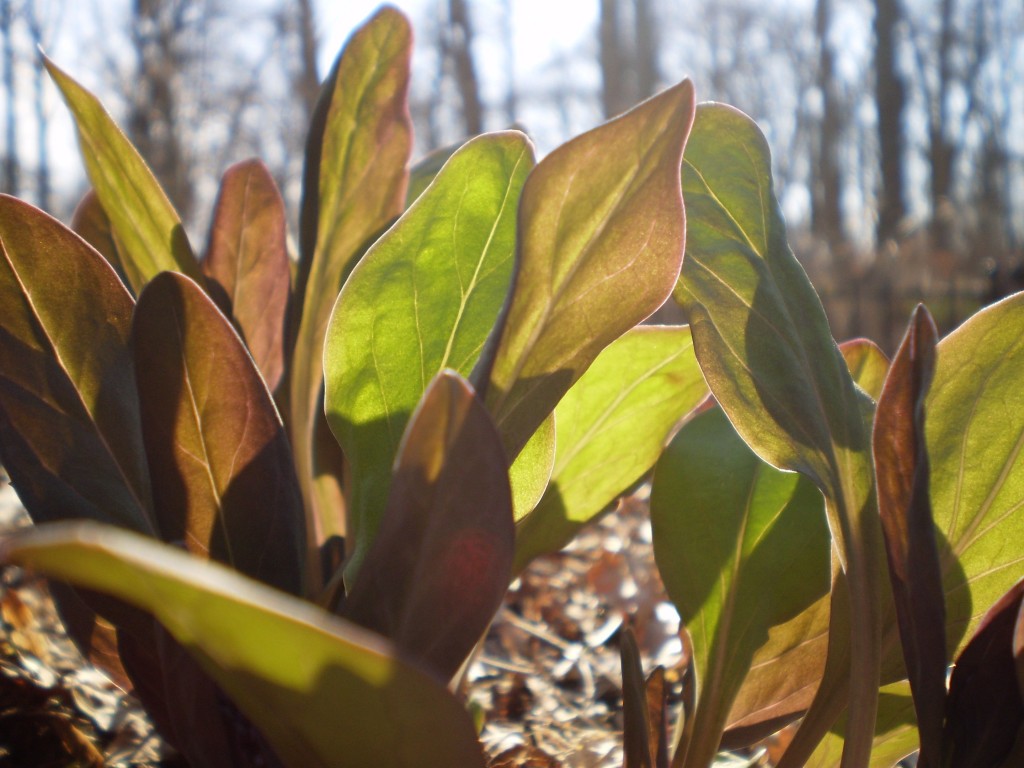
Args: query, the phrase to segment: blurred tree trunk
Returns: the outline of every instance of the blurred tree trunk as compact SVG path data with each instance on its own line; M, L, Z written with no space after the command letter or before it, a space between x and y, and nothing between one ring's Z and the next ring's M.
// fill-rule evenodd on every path
M1003 255L1007 253L1009 244L1006 235L1006 223L1011 217L1004 194L1008 155L1006 151L1001 145L999 136L991 130L984 138L980 158L976 206L977 214L977 232L974 245L977 251L987 257L992 257L998 262Z
M835 74L835 56L830 38L833 18L833 0L817 0L815 14L816 30L819 58L817 72L817 85L822 101L822 110L818 142L818 156L816 165L812 170L814 178L812 201L811 226L814 233L822 238L831 246L836 246L844 239L841 203L840 143L842 128L841 106Z
M937 250L950 251L953 244L953 225L950 208L952 196L953 168L956 150L949 137L949 99L952 76L953 36L953 20L954 0L941 0L939 37L937 50L938 60L938 71L937 88L930 101L928 114L929 160L931 172L930 199L932 216L931 223L932 246Z
M903 127L903 115L906 105L906 90L897 65L897 31L901 18L899 0L875 0L875 50L874 54L875 72L875 96L880 156L880 182L876 239L879 246L896 237L899 226L906 213L903 166L905 143Z
M652 0L634 0L634 14L636 33L635 39L636 47L636 92L634 102L653 96L658 88L660 77L658 61L658 36Z
M599 41L599 57L602 80L602 107L605 118L611 118L628 109L631 101L626 78L628 62L619 34L621 23L619 12L619 0L600 0Z
M13 39L13 27L14 11L12 0L0 0L0 34L3 38L3 79L6 98L5 144L3 190L13 196L19 194L19 160L17 146L17 123L16 82L14 74L15 61Z
M466 135L475 136L483 132L483 112L475 66L472 53L473 30L466 0L449 0L449 39L448 52L451 57L454 67L456 83L461 100L464 125Z
M320 83L317 61L319 43L316 32L315 12L311 0L297 0L296 9L300 50L300 67L297 78L296 87L306 113L307 121L311 118L319 95Z
M127 126L129 137L150 166L183 220L190 220L195 202L191 179L191 169L178 127L177 79L181 77L186 59L185 46L192 0L133 0L130 31L135 55L136 80L129 107Z
M514 30L512 7L512 0L502 0L502 13L503 17L502 32L502 44L505 58L506 76L506 87L504 107L506 123L510 126L517 125L518 116L518 100L516 88L515 67Z
M38 149L36 175L36 197L38 206L44 210L51 211L52 195L48 145L48 131L49 123L46 111L45 89L46 83L46 74L39 51L45 47L43 22L39 15L39 10L37 4L29 3L26 10L26 22L34 55L37 63L33 68L33 98L36 121Z

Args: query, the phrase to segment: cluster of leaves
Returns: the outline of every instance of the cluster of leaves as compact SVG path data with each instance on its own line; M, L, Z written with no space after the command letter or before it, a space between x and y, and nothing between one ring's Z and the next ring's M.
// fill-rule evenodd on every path
M768 148L754 125L729 107L699 106L681 171L688 219L686 256L675 296L687 312L698 359L716 402L689 417L655 467L651 505L656 560L690 635L696 687L677 738L672 766L706 766L720 744L739 746L804 717L779 766L890 766L920 747L919 766L1015 766L1024 758L1024 552L1024 470L1019 457L1024 418L1018 384L1024 368L1021 345L1023 294L981 311L940 343L928 311L919 306L892 364L876 346L864 340L835 345L820 303L786 243L783 223L772 192ZM640 708L633 722L660 723L657 707ZM639 764L668 765L652 747ZM634 663L631 686L645 690ZM956 660L947 693L947 669Z
M406 103L411 37L405 17L385 7L352 37L326 81L308 138L297 260L288 257L282 200L263 165L243 162L225 175L202 262L149 170L92 95L51 64L49 70L72 110L93 189L69 229L19 200L0 198L0 456L37 528L0 544L0 558L73 583L57 597L70 632L96 663L138 696L164 734L193 765L483 766L471 718L452 689L514 575L538 554L554 550L655 469L651 505L658 565L688 627L695 684L674 738L668 739L661 673L644 682L635 650L624 640L627 764L706 766L720 747L750 742L804 716L783 765L892 765L921 743L923 761L996 767L1019 761L1024 631L1021 596L1024 478L1017 466L1024 409L1016 407L1022 297L991 307L939 344L923 310L892 365L867 341L836 347L813 289L786 244L763 138L749 118L720 104L695 107L693 87L684 82L535 162L530 142L519 132L487 134L408 171L411 135ZM638 326L673 293L691 326ZM999 707L1000 727L983 729L984 707ZM958 661L947 696L944 673L954 653Z

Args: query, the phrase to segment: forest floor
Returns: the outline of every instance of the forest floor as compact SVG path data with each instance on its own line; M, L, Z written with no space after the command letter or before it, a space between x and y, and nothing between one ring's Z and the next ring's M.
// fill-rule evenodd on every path
M657 665L665 667L671 717L679 711L683 654L678 632L679 616L668 600L654 563L646 501L642 492L625 500L616 511L583 530L566 550L537 560L514 583L465 679L469 705L483 720L481 736L491 768L622 768L622 702L619 639L624 626L634 630L647 673ZM133 697L125 695L85 661L63 631L43 580L16 568L4 568L0 582L0 766L159 766L168 753ZM11 487L4 481L0 487L0 533L30 524ZM769 757L763 749L755 758L722 757L722 765L767 765Z

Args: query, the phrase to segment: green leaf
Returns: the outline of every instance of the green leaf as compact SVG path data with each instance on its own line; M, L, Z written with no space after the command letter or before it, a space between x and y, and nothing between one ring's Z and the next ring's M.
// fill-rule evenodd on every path
M562 548L585 525L651 470L679 421L707 395L707 388L693 353L692 342L687 327L639 326L609 345L556 407L556 457L550 485L537 508L518 524L515 572L520 572L533 557Z
M1024 346L1020 334L1024 324L1024 296L1014 296L979 312L938 344L934 378L924 404L925 436L931 472L929 487L945 596L947 661L962 649L978 624L986 607L995 603L1024 573L1024 561L1016 547L1007 545L1024 537L1024 480L1019 452L1024 425L1019 381L1024 374ZM886 623L882 646L887 649L883 682L906 674L901 663L895 621ZM839 687L834 696L838 712L846 704L846 693ZM790 766L804 765L801 754L796 752Z
M128 284L110 220L103 208L95 191L90 189L75 208L70 228L101 254L113 268L124 283Z
M153 534L151 491L128 337L134 302L108 263L78 236L39 210L14 198L0 196L0 325L0 448L3 464L28 511L37 522L71 518L90 518Z
M556 455L556 421L554 411L541 425L509 467L509 476L512 489L514 517L517 523L529 515L537 506L547 490L553 469Z
M95 524L57 524L5 539L0 545L0 559L121 598L151 612L191 654L262 733L285 765L354 768L389 766L395 768L481 768L484 764L470 719L464 708L439 682L397 656L392 646L377 636L301 601L251 580L227 568L133 534Z
M760 461L736 434L721 409L713 408L694 417L679 432L656 466L651 502L655 555L664 582L691 636L697 683L697 703L693 733L686 755L676 754L675 765L707 767L715 756L732 707L756 652L769 641L769 630L802 614L827 592L830 578L829 541L820 495L812 483L795 474L781 472Z
M918 748L918 734L915 726L914 709L909 683L905 680L883 686L879 692L879 705L870 760L866 764L867 768L891 768ZM842 734L845 727L845 720L839 723L835 731L828 734L805 764L805 768L839 768L844 741Z
M74 116L80 145L89 178L116 236L125 274L134 293L138 294L149 280L161 271L178 271L201 283L203 278L179 217L146 163L95 97L50 61L44 58L44 64Z
M947 663L945 635L945 610L941 571L928 492L929 464L924 435L924 401L934 372L937 329L926 309L919 304L890 369L875 414L873 444L879 510L884 532L889 571L902 647L916 709L923 767L940 765Z
M463 143L455 143L431 152L414 165L410 171L409 182L406 200L406 208L412 205L431 183L442 168L456 151L462 147Z
M364 256L341 291L328 331L325 350L326 404L329 422L344 451L351 470L349 535L356 543L348 573L354 576L376 531L387 498L392 467L400 439L412 411L434 375L446 367L468 376L502 307L512 275L515 232L515 211L520 191L533 162L531 146L522 134L512 132L480 136L455 153L430 187L402 217Z
M189 552L230 564L242 573L295 595L302 592L304 533L304 515L284 428L264 382L237 333L204 292L187 277L174 273L162 273L149 283L140 296L132 326L132 341L146 447L149 457L160 537L167 542L182 542Z
M722 746L729 749L749 746L773 733L807 709L811 704L822 677L829 637L832 600L827 591L821 598L798 616L769 630L769 640L754 656L750 671L734 701ZM880 393L889 362L877 346L864 338L842 343L840 347L855 383L876 399ZM844 615L848 615L848 607L841 605Z
M447 369L435 377L409 423L397 458L387 509L364 564L343 607L342 615L394 641L401 650L445 681L453 677L484 633L500 606L510 580L514 540L512 504L506 460L496 426L466 381Z
M214 211L206 256L202 264L204 274L211 279L210 292L228 316L233 318L270 390L275 390L283 374L285 318L290 288L290 267L286 244L286 215L283 200L268 169L259 160L250 160L233 165L224 175Z
M889 367L889 360L883 351L872 341L865 339L854 339L840 344L839 347L854 380L873 400L877 401L881 393Z
M474 380L488 383L479 387L501 430L509 456L513 458L604 347L655 311L668 298L678 275L684 240L685 223L677 171L693 118L694 93L692 84L686 80L626 114L575 139L550 153L535 169L524 188L518 218L516 285Z
M349 39L324 84L307 141L300 229L300 257L292 306L287 421L305 503L312 514L309 535L314 549L331 536L345 533L341 512L317 501L313 489L317 463L314 454L314 431L324 383L323 355L327 327L336 298L348 274L369 244L404 208L412 134L407 98L412 40L408 20L393 7L383 7Z
M870 447L864 422L865 394L855 387L845 361L830 334L822 304L787 243L783 220L773 190L770 155L765 139L751 119L728 106L713 104L699 108L683 162L683 191L688 211L687 252L676 295L690 320L697 356L710 388L743 439L767 462L780 468L800 472L812 480L824 494L833 543L850 584L851 610L850 700L857 730L849 735L845 766L861 766L869 751L880 670L880 582L881 534L874 502Z
M721 749L734 749L748 747L776 732L799 717L812 703L823 674L828 646L831 603L826 585L820 598L795 617L769 628L766 642L754 654L749 671L734 699L729 713L727 729L723 735Z
M946 593L947 633L950 654L963 648L987 607L993 605L1024 573L1024 558L1017 543L1024 541L1024 390L1024 295L1018 294L979 312L938 344L935 375L925 403L925 433L931 469L929 488L935 522L940 533L939 544Z

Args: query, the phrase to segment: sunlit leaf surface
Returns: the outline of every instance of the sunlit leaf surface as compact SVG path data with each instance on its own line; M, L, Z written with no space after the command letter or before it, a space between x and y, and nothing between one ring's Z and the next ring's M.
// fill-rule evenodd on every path
M393 7L385 6L351 36L326 79L307 139L300 224L300 255L291 316L289 339L291 358L288 386L288 425L305 502L312 512L311 544L318 545L331 536L345 532L341 512L315 496L314 428L322 405L324 339L332 308L346 277L370 243L403 210L408 177L407 166L412 145L412 128L407 103L412 37L408 20Z
M854 339L840 344L839 348L855 381L873 400L877 400L880 395L889 366L889 361L884 352L872 341L865 339Z
M350 571L354 575L375 533L386 501L397 447L411 413L434 375L446 367L467 376L472 370L502 307L512 277L516 206L522 186L533 164L532 147L521 133L484 135L468 143L450 159L428 190L364 256L341 292L328 330L325 358L327 414L351 468L350 512L354 519L355 552Z
M685 81L618 118L572 140L545 157L528 179L519 210L515 292L475 377L498 424L510 456L515 457L532 434L605 346L654 312L668 298L679 272L685 228L677 169L693 118L694 94L692 83Z
M213 216L207 252L202 265L204 274L214 281L219 290L210 285L210 292L229 316L233 318L270 390L275 390L283 374L285 317L290 287L290 267L286 244L286 214L283 200L268 169L256 159L233 165L224 175Z
M930 493L934 517L940 535L938 544L946 592L947 634L950 650L962 648L984 614L1024 573L1024 474L1024 386L1024 295L1019 294L979 312L939 343L934 379L925 404L925 433L931 466Z
M819 299L787 243L784 223L774 194L769 149L754 121L736 110L716 103L699 108L683 163L683 192L690 222L683 270L675 295L689 318L698 359L710 388L740 435L763 458L776 467L800 472L812 480L824 494L833 543L850 585L851 609L850 640L856 651L849 655L850 705L857 713L856 728L847 743L847 765L857 766L869 753L880 666L880 580L881 534L874 503L870 446L864 421L867 397L855 387L846 363L832 337ZM830 712L819 721L811 718L812 747L839 714Z
M342 768L389 766L397 768L482 768L484 763L468 713L458 701L431 676L397 657L392 646L369 632L225 568L140 536L96 524L58 524L5 540L0 546L0 560L34 568L46 574L116 596L153 613L266 737L285 765Z
M125 284L128 284L109 217L106 214L94 190L90 189L82 199L74 212L70 226L74 231L100 253L111 265Z
M75 119L79 142L88 175L98 198L110 220L118 244L122 267L136 296L148 281L160 271L179 271L199 281L203 278L179 217L153 174L139 154L95 97L50 61L44 60L45 65L61 92Z
M879 705L870 759L867 764L867 768L891 768L918 748L918 733L915 726L914 707L908 682L904 681L883 686L879 692ZM839 768L844 741L842 735L846 721L841 720L834 731L826 735L806 764L806 768Z
M517 573L535 556L556 550L568 543L577 531L651 470L680 419L704 398L708 392L695 358L687 327L639 326L609 345L556 407L556 457L551 482L536 509L518 523L516 567Z

